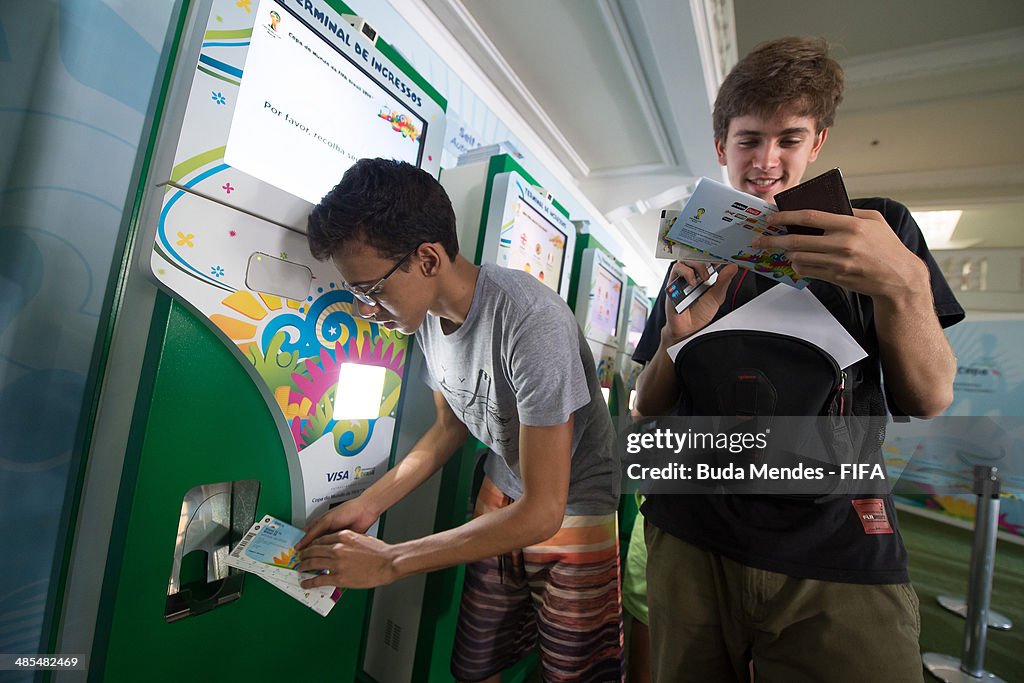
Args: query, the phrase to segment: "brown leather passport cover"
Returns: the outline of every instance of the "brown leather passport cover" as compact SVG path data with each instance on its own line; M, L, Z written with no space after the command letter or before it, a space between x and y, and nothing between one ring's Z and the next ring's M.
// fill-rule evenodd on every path
M809 209L850 216L854 215L839 168L833 168L825 173L775 195L774 200L780 211L791 211ZM787 226L789 233L823 235L823 230L799 226Z

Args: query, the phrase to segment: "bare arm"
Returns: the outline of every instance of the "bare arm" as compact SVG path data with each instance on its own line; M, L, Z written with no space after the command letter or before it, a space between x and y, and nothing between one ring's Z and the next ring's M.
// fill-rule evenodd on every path
M637 377L635 409L638 417L664 415L669 414L678 399L679 390L673 362L666 349L673 344L666 342L663 330L658 350Z
M412 448L405 458L359 496L334 508L308 525L305 536L296 547L299 551L320 535L345 529L351 529L361 533L366 531L381 514L426 480L446 463L467 438L468 430L455 415L441 393L434 392L435 422Z
M926 265L919 261L923 284L891 297L873 297L876 328L880 344L880 352L885 381L897 405L908 414L923 417L931 417L941 414L953 400L953 383L956 371L956 359L934 312Z
M879 212L855 209L855 217L843 216L815 211L778 212L769 219L772 224L792 224L822 228L826 234L819 236L795 235L757 238L753 246L784 249L799 274L828 281L872 297L885 382L898 406L908 414L923 417L935 416L944 411L952 400L952 385L956 369L955 358L935 313L927 265L905 246Z
M523 496L508 506L477 518L460 527L395 546L394 570L399 577L474 561L538 543L552 537L561 526L568 494L573 420L571 416L569 421L561 425L544 427L521 426L520 431L520 465L523 482Z
M673 361L667 349L703 328L713 319L724 300L729 285L738 270L734 264L721 270L715 284L687 309L681 313L677 313L670 299L665 297L666 325L662 328L658 350L638 377L635 410L640 416L653 416L670 414L679 398L679 389ZM673 267L673 274L669 280L678 275L686 279L689 284L694 284L704 265L690 262L677 262Z
M540 427L522 426L520 430L520 465L523 482L523 496L508 506L477 518L456 528L395 545L346 530L320 537L302 552L299 570L306 571L328 569L331 573L303 582L304 587L327 585L363 588L387 584L406 576L471 562L538 543L551 537L560 528L568 495L573 419L570 415L568 422L560 425Z

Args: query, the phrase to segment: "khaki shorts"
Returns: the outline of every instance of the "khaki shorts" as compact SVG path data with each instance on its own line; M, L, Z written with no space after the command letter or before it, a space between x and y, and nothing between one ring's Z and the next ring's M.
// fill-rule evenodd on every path
M919 643L920 624L917 596L910 584L865 585L802 579L746 566L691 545L647 523L645 532L648 548L647 579L654 680L674 683L749 682L749 663L752 659L756 683L826 682L831 683L892 681L900 683L923 680Z

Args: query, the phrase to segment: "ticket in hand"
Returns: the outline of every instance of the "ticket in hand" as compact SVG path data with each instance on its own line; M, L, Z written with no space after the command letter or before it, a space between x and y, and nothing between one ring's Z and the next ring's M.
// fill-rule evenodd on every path
M681 313L692 304L705 292L716 283L721 268L721 264L705 264L706 275L691 285L687 283L683 277L676 277L668 286L666 290L669 297L675 306L676 313Z
M342 591L336 587L330 586L306 589L299 582L316 576L315 574L297 571L298 557L294 547L304 535L303 530L267 515L255 523L229 555L227 561L228 565L257 575L325 617L340 597Z

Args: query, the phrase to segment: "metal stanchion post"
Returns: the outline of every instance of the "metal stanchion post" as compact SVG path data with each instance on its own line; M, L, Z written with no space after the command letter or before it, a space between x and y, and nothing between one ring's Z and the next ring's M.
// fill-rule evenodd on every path
M966 599L952 596L941 595L937 597L937 602L945 609L964 618L967 616L967 607L968 603ZM1004 631L1011 630L1013 626L1013 621L1008 617L999 612L989 609L987 628Z
M998 527L1000 481L996 475L998 470L993 467L977 465L974 470L977 505L968 588L967 609L962 656L960 660L950 656L927 652L923 657L925 667L936 677L948 683L962 683L982 681L994 683L1002 683L1003 679L983 669L989 606L994 565L996 535Z

